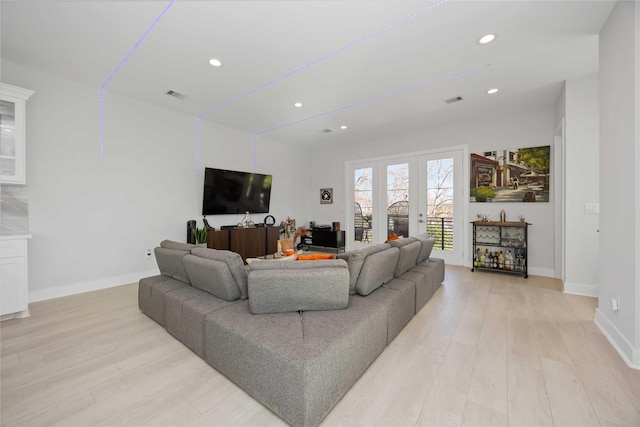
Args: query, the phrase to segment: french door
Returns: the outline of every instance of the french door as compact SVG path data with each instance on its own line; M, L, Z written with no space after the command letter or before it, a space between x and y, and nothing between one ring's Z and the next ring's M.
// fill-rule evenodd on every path
M347 249L352 250L364 245L385 242L391 234L405 237L427 232L437 239L432 256L446 259L447 264L463 265L464 249L464 220L466 216L464 200L464 150L461 148L442 152L418 153L401 157L381 158L347 164L347 196L346 222L352 232L347 232Z
M466 217L463 186L463 150L456 150L438 153L426 154L418 156L418 225L418 233L427 232L437 240L432 252L434 257L443 258L448 264L457 265L463 265L464 257L464 218Z

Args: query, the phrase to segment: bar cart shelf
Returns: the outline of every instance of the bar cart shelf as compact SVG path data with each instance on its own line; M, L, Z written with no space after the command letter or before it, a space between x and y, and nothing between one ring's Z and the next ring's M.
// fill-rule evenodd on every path
M523 275L524 279L528 277L528 229L529 223L521 222L473 221L473 240L472 247L473 265L471 271L477 270L499 272Z

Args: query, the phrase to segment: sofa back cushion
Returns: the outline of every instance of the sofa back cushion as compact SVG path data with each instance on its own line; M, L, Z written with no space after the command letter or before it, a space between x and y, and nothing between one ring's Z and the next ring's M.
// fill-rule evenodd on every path
M190 283L187 273L184 267L183 260L184 256L188 255L190 251L183 250L171 249L160 247L156 247L154 251L157 264L162 275L165 276L170 277L185 283Z
M413 268L416 264L419 253L423 245L416 239L410 236L410 238L406 238L390 241L390 245L393 247L397 247L400 251L398 262L395 271L394 276L399 277L411 268Z
M337 255L337 258L344 259L347 261L350 277L349 289L351 295L356 293L356 286L365 261L368 256L385 250L392 247L386 243L379 244L371 245L355 251L351 251L347 253Z
M186 255L183 259L185 268L187 272L192 285L197 288L217 297L227 301L233 301L239 299L241 295L240 291L234 280L228 265L224 262L192 255Z
M250 311L255 314L279 313L301 311L328 310L344 309L348 306L349 298L349 274L346 262L342 260L322 260L313 262L277 261L261 261L251 263L249 278L249 303Z
M429 236L426 232L415 237L419 241L420 241L422 246L416 264L418 264L424 261L429 259L431 253L435 242L435 237Z
M248 299L248 275L247 268L244 263L241 256L237 253L226 250L219 250L197 247L191 250L191 254L199 257L222 262L226 264L236 285L240 291L240 299Z
M195 249L196 245L187 243L178 242L170 240L163 240L160 244L161 248L178 250L185 251L191 251L194 247Z
M356 292L361 295L366 296L384 284L390 281L394 278L394 274L399 256L399 248L389 248L380 252L369 254L364 260L356 285Z

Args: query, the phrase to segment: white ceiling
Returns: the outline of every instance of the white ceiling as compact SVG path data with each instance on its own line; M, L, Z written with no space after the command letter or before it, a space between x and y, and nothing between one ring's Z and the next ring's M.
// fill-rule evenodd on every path
M555 102L564 80L598 71L598 34L615 3L608 1L446 1L386 0L192 1L176 0L106 86L106 95L116 92L252 133L278 128L263 134L271 138L297 144L344 143L423 128L434 124L471 117L478 114L496 114ZM100 88L168 5L170 1L1 1L2 58L53 72ZM478 45L478 37L494 32L498 39L489 45ZM223 60L223 67L216 69L207 64L212 56ZM165 94L170 89L187 95L183 101ZM448 105L443 100L460 95L464 101ZM501 91L491 97L484 92L495 86ZM292 107L295 100L304 103L303 109ZM340 131L342 123L350 127Z

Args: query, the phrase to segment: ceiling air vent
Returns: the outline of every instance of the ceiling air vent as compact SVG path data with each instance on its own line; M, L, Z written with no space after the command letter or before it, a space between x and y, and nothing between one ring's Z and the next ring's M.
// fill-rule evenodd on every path
M330 133L333 131L330 129L324 129L320 131L323 133Z
M459 96L451 98L445 100L446 103L449 104L461 101L463 100L462 96Z
M187 97L183 94L176 91L170 90L169 90L165 93L168 95L178 99L182 100Z

